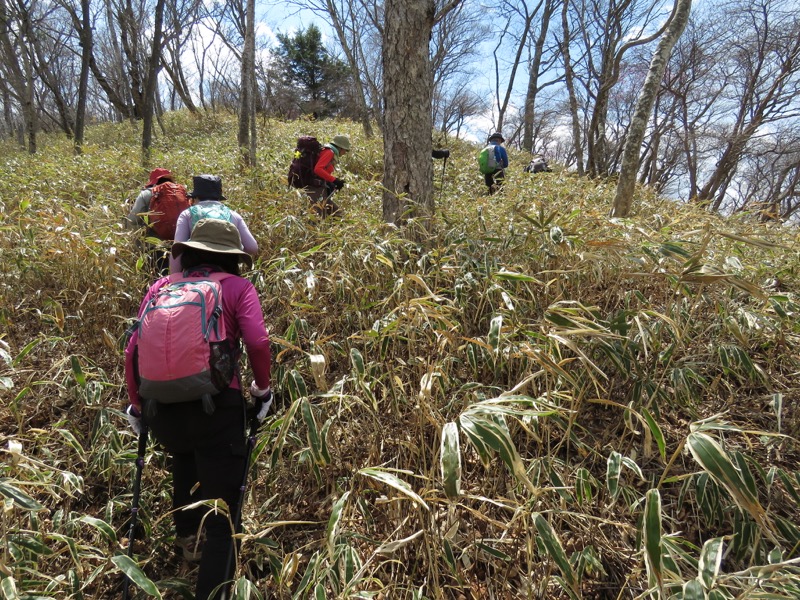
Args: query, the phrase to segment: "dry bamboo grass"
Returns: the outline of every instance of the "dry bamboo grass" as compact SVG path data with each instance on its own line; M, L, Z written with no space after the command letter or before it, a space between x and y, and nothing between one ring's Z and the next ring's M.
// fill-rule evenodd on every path
M486 198L474 162L475 148L455 141L433 230L408 236L380 222L380 144L346 123L265 123L259 172L238 172L231 118L220 115L195 123L184 114L172 114L154 160L175 170L181 182L202 171L220 173L231 205L245 215L262 248L251 278L262 294L276 353L274 380L285 409L262 431L247 510L238 597L294 598L593 598L692 597L745 598L756 588L790 599L798 588L800 473L797 460L798 286L798 238L794 227L765 224L744 214L723 218L640 190L635 219L608 219L614 182L592 182L561 172L532 176L513 168L502 194ZM77 589L86 597L108 597L119 576L110 556L121 553L134 442L121 417L121 337L149 278L134 236L119 223L145 172L134 167L136 135L124 125L93 130L85 155L72 159L67 142L48 140L36 158L5 150L1 181L0 375L2 443L9 458L1 468L0 492L7 500L0 527L4 593L60 598ZM306 216L304 199L282 184L294 137L305 132L327 137L347 131L357 149L342 162L349 185L342 194L344 218L317 223ZM164 455L151 447L142 499L148 545L136 548L144 572L166 598L192 578L171 553ZM724 481L713 465L725 465Z

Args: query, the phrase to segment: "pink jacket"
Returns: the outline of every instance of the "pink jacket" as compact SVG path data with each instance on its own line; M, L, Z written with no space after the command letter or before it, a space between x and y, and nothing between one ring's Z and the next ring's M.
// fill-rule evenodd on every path
M255 289L250 280L234 276L223 279L221 283L222 290L223 314L227 338L233 342L243 341L253 372L256 384L260 389L270 387L271 352L268 333L265 326L261 305ZM130 403L139 408L140 402L134 366L134 352L138 338L138 332L134 331L125 349L125 373L127 390ZM140 306L137 318L141 317L143 310L159 289L169 281L169 277L163 277L151 285ZM230 387L241 390L241 382L235 377Z

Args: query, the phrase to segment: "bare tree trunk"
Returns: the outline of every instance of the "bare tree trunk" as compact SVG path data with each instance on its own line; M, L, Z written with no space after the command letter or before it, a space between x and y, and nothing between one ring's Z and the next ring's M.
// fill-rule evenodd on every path
M521 59L522 53L526 45L528 34L530 30L533 19L538 11L527 12L527 6L523 3L526 13L525 12L523 31L518 42L512 65L511 71L503 99L500 99L500 74L499 69L500 59L499 57L501 45L503 41L503 34L498 38L498 42L493 53L495 68L496 86L496 98L498 105L498 117L496 127L497 132L502 130L517 72ZM508 18L507 29L511 24L511 17Z
M34 154L37 148L36 137L38 125L36 109L34 101L33 70L24 39L29 28L26 23L20 21L17 43L12 39L13 30L9 25L14 17L8 12L8 7L5 0L0 0L0 55L4 60L4 67L9 76L10 90L19 103L22 115L23 126L21 138L21 145L26 148L29 153ZM27 145L25 140L27 135Z
M430 158L432 149L432 99L433 79L428 46L434 22L435 8L433 0L386 0L383 39L383 61L385 110L383 133L384 140L383 215L386 222L402 224L410 217L430 218L434 211L432 162Z
M81 10L82 26L79 32L79 40L81 48L81 65L75 121L74 152L81 155L84 140L86 109L91 57L93 50L93 39L91 25L90 0L81 0Z
M244 38L244 46L241 61L241 79L239 125L237 138L242 162L245 167L254 167L256 163L255 148L255 140L251 140L251 126L255 121L255 0L247 0L245 9Z
M365 90L361 67L356 59L356 55L345 30L345 25L338 9L332 0L325 0L326 10L331 19L332 24L337 34L338 39L347 60L355 85L355 95L356 101L359 107L360 118L365 137L371 139L374 135L370 115L370 111L367 105ZM354 35L358 35L357 31Z
M539 91L539 71L541 67L543 52L548 33L550 21L555 8L555 0L546 0L543 10L539 33L534 44L534 54L529 66L529 79L526 94L523 118L524 127L523 132L522 147L530 153L533 149L533 127L535 112L536 97Z
M646 78L638 97L624 146L622 164L611 215L615 217L627 217L630 213L640 158L641 146L662 78L673 48L683 32L688 21L691 8L691 0L677 0L669 26L659 42L652 58Z
M581 123L578 108L578 101L574 83L574 74L571 61L569 48L571 41L571 36L568 18L569 0L564 0L562 7L562 53L564 62L565 76L565 83L568 92L571 122L572 126L572 139L576 161L576 171L579 176L583 176L585 172L583 157L583 146L581 134Z
M157 88L156 83L161 61L161 42L165 0L157 0L154 18L154 27L152 44L144 90L142 106L143 110L142 153L142 164L146 166L149 164L152 142L152 132L155 109L155 93Z

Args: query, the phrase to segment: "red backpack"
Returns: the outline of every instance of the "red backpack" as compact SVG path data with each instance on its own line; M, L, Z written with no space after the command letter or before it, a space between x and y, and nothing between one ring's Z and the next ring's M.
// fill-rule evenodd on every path
M181 212L190 206L188 195L184 186L170 181L166 181L151 188L152 195L149 206L148 225L161 240L173 240L175 235L177 220Z
M314 169L318 160L322 146L316 138L312 136L302 136L298 138L292 161L289 168L288 177L288 185L297 188L304 188L308 186L323 186L323 181L314 174Z

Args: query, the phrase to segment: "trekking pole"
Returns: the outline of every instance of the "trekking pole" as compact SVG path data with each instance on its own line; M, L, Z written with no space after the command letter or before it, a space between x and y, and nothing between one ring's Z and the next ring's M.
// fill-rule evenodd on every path
M148 430L146 425L142 424L138 442L138 447L136 463L136 474L134 479L132 505L131 506L131 520L128 537L128 557L133 558L133 548L138 516L141 485L142 474L148 437ZM128 600L129 596L129 591L130 579L126 574L123 585L123 600Z
M240 494L236 512L233 523L234 527L233 532L234 535L238 533L240 529L248 477L251 464L253 450L255 446L257 430L261 423L254 417L250 423L250 427L247 442L247 456L240 489ZM230 549L228 555L225 573L225 581L233 578L233 566L236 542L235 538L232 535ZM227 600L228 597L227 586L222 595L222 600Z
M441 203L443 198L443 194L445 186L445 171L448 158L446 155L443 160L443 166L441 178L440 196L440 200L439 201L441 205Z

